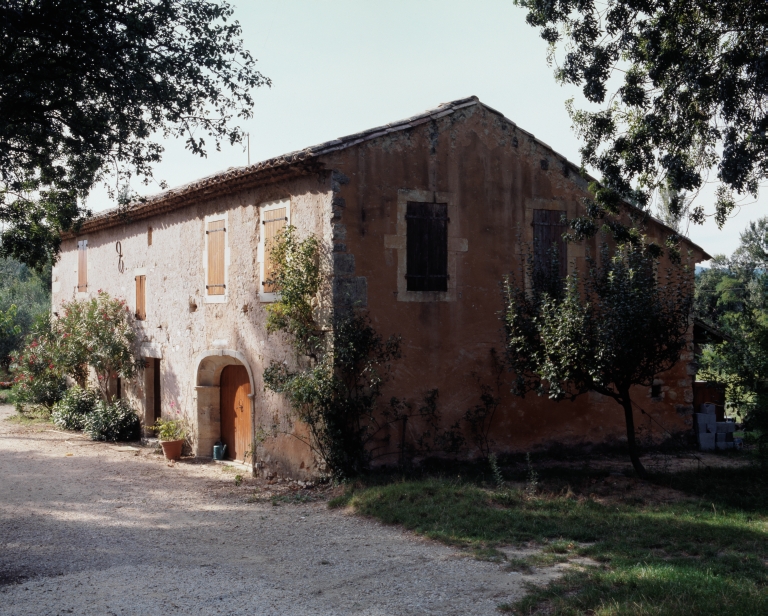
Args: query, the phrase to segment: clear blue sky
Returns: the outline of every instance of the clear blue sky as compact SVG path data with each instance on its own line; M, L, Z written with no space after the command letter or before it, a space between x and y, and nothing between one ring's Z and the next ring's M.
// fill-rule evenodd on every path
M546 46L536 31L525 23L525 12L508 0L386 0L241 0L235 3L236 17L242 25L245 45L258 60L259 70L272 79L274 86L257 91L254 117L242 126L251 134L251 163L413 115L444 102L475 95L572 161L579 163L578 144L564 107L565 100L574 96L578 105L581 96L578 88L557 86L546 60ZM200 159L185 150L182 142L166 141L164 161L156 167L156 176L174 187L230 167L246 165L246 154L240 146L209 152L208 159ZM765 214L766 197L760 203L746 206L720 232L712 222L690 229L689 236L712 254L732 252L738 244L738 236L749 221ZM87 204L95 211L113 206L104 190L95 191ZM158 193L158 187L134 183L132 188L142 194ZM711 206L711 195L701 202Z

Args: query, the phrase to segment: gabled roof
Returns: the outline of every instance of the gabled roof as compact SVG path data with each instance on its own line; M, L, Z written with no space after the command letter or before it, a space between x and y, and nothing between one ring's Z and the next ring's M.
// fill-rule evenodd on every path
M82 224L80 234L108 228L174 210L204 198L213 198L231 193L244 188L250 188L317 172L323 167L319 157L389 134L407 130L450 115L461 109L477 105L498 116L542 147L549 150L574 172L580 173L580 166L573 163L496 110L481 102L476 95L439 105L418 115L316 145L259 162L248 166L231 168L150 197L140 199L124 207L104 211L90 218ZM685 237L686 242L702 252L705 258L711 259L711 255ZM655 222L673 232L670 228L656 218L651 216ZM587 175L589 181L595 179Z

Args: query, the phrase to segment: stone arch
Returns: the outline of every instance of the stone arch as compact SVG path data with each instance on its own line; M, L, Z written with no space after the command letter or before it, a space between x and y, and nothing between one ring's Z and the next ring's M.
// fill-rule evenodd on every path
M196 457L211 457L213 446L221 437L220 386L221 373L226 366L235 365L242 365L247 371L250 383L251 393L249 397L251 401L251 425L255 426L254 417L255 412L254 401L255 384L252 371L248 362L243 354L237 351L229 349L216 349L201 353L196 359L195 391L196 395L195 440L193 444Z

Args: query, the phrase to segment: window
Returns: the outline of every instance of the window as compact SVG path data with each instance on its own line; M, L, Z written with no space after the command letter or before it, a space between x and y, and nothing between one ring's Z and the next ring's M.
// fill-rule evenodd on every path
M146 320L146 275L135 275L136 293L136 307L135 316L137 320Z
M560 278L565 278L567 274L567 245L562 236L567 230L567 225L560 221L565 212L557 210L534 210L533 226L534 248L534 275L536 279L544 278L557 265Z
M207 253L207 271L206 294L209 297L214 297L225 296L226 292L225 251L226 253L226 220L222 218L215 220L211 220L206 223Z
M448 279L448 239L447 228L449 220L447 212L448 208L447 203L425 203L408 201L406 214L407 230L406 246L407 254L406 278L408 291L447 291Z
M153 233L153 229L150 225L147 229L147 245L150 246L152 245Z
M658 384L654 383L651 388L651 397L654 398L660 398L662 394L662 384Z
M78 244L78 279L77 292L87 292L87 240L79 240L77 246Z
M285 200L263 206L261 213L261 219L262 231L260 235L261 271L261 301L273 301L277 299L276 294L278 289L270 282L274 274L274 265L272 261L271 253L275 239L289 223L290 210L289 201Z

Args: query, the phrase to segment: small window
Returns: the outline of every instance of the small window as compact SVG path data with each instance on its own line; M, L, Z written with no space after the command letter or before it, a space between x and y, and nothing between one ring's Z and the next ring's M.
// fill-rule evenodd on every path
M135 277L136 291L136 307L135 316L137 320L146 320L146 275L139 275Z
M447 226L449 222L446 203L433 203L407 202L406 220L407 224L407 257L406 278L408 291L447 291L448 273Z
M224 296L226 291L225 275L226 221L223 219L207 222L206 236L207 234L207 276L206 291L208 296Z
M567 245L562 235L567 232L567 224L562 221L563 212L558 210L534 210L533 228L534 232L534 277L536 281L546 277L556 266L561 279L567 277Z
M87 240L79 240L77 246L78 244L78 279L77 292L87 292Z
M285 228L289 223L290 211L289 202L285 200L264 206L261 212L261 221L262 231L260 235L261 269L261 301L275 301L278 290L275 285L270 283L274 275L274 266L271 253L276 238Z
M150 225L147 229L147 245L150 246L152 245L153 235L153 229Z
M651 388L651 397L654 398L660 398L662 394L662 385L660 384L653 384Z

